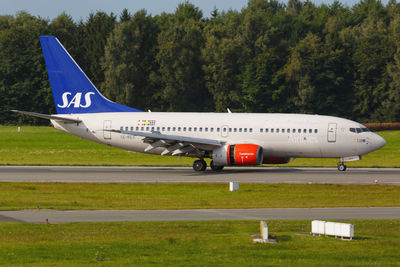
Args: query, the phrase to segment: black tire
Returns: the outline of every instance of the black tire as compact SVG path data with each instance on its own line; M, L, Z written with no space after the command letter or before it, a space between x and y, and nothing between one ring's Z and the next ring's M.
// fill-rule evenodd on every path
M210 166L213 171L221 171L224 167L225 166L220 166L214 165L213 161L211 161Z
M193 167L194 170L199 172L200 171L204 171L206 169L207 165L205 161L203 160L196 160L195 162L194 160Z
M341 171L346 171L347 167L347 166L342 163L338 165L338 170Z

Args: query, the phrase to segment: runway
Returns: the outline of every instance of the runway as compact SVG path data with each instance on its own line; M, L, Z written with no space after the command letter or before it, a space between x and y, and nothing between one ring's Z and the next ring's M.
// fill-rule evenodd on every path
M354 219L400 219L400 207L371 207L369 208L297 208L275 209L208 209L186 210L100 210L96 211L92 210L76 211L33 210L17 211L0 211L0 221L5 222L38 223L60 223L83 222L99 222L122 221L202 221L225 220L286 220L297 219L345 220Z
M0 182L51 182L74 183L80 182L89 183L225 183L231 181L237 181L241 183L279 183L302 184L310 183L315 184L374 184L376 180L377 184L392 185L400 185L400 169L392 168L348 168L346 172L341 172L334 168L296 168L258 167L248 168L232 167L226 168L221 172L214 172L210 170L203 172L195 172L189 167L101 167L97 166L93 167L59 166L0 166Z

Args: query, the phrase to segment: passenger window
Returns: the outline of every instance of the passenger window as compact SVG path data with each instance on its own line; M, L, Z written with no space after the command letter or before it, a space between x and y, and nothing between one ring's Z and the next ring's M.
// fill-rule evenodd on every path
M260 128L260 133L263 133L263 128Z
M134 129L134 127L130 127L132 128L129 130L133 131Z
M247 132L247 128L244 128L244 132Z
M141 127L141 131L144 131L144 127Z
M151 131L154 131L154 127L151 127Z
M314 129L314 133L318 133L318 129Z
M290 129L288 127L287 132L288 133L290 133Z
M249 132L252 133L253 129L251 128L249 128Z
M210 129L210 132L213 132L214 128L212 126Z
M292 129L292 133L296 133L296 129Z
M190 127L189 126L188 131L191 131L193 129Z
M123 131L123 126L121 126L120 129L120 131Z
M232 132L232 128L229 128L229 132Z
M226 132L226 128L223 128L223 132Z
M274 128L271 128L271 133L274 133Z
M219 132L220 132L220 128L217 128L216 131Z
M176 131L176 127L174 127L173 126L172 131Z
M181 127L179 127L177 128L179 132L181 131Z
M199 132L202 132L202 127L199 127Z
M160 131L160 127L157 127L157 131Z
M146 131L149 131L149 127L146 127Z
M265 132L268 133L269 131L268 127L267 129L266 127Z
M136 127L136 131L140 130L139 129L139 127Z
M285 129L282 129L282 133L285 133Z
M277 128L276 131L276 133L279 133L279 128Z
M126 126L125 129L125 131L128 131L129 129L130 128Z
M170 131L170 127L167 127L167 131Z
M239 128L239 132L242 132L242 128Z
M237 128L234 128L234 132L237 132Z
M186 131L186 127L183 127L183 131Z
M195 130L193 131L197 131L197 127L192 128Z
M307 129L303 129L303 133L307 133Z
M205 132L208 132L208 127L206 127L205 130Z
M162 127L162 131L165 131L165 127Z
M309 129L309 133L312 133L312 129Z

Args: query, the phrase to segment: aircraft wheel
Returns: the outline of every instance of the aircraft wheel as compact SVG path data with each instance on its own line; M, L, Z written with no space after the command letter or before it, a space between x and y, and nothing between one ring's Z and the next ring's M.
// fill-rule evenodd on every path
M224 167L225 166L220 166L214 165L213 161L211 161L210 166L213 171L221 171Z
M342 163L338 165L338 170L341 171L346 171L347 167L347 166Z
M194 170L199 172L200 171L204 171L206 169L207 165L207 164L204 160L200 159L202 160L198 160L194 161L193 166L193 168Z

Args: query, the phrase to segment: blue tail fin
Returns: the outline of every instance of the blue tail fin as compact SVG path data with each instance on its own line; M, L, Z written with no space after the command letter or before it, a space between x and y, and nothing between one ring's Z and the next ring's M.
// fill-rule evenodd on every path
M109 112L136 112L141 111L111 101L103 97L70 55L61 44L55 36L40 36L40 40L44 56L48 74L57 111L58 114L88 113Z

